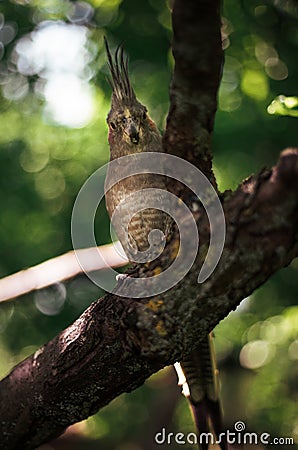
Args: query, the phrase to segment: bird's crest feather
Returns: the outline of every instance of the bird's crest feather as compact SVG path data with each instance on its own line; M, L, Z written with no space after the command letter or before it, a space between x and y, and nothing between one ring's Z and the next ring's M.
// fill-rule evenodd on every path
M124 56L124 51L122 43L118 46L115 52L114 58L113 58L108 45L107 39L104 37L105 44L108 61L108 65L110 70L111 78L108 78L109 83L113 91L112 102L116 105L130 104L136 102L136 96L132 87L130 83L128 72L128 58Z

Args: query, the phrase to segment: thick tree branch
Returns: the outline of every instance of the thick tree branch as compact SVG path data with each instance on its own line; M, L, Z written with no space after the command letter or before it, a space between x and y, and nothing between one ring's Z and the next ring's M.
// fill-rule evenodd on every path
M223 318L245 297L251 293L277 270L288 264L298 253L298 192L297 188L298 166L298 150L286 150L282 155L277 166L244 182L235 193L227 194L223 204L227 223L227 238L224 251L219 266L207 282L198 286L196 279L203 255L200 255L194 267L179 285L157 298L143 300L125 299L109 294L92 304L77 321L34 354L19 365L0 383L0 433L3 437L0 445L0 449L31 449L59 434L69 425L88 417L121 393L130 391L143 383L146 378L167 364L171 364L187 353ZM208 223L203 215L198 223L203 241L208 232ZM195 328L191 317L197 317Z
M217 94L223 63L223 54L220 30L221 26L220 11L220 0L203 0L199 1L187 0L175 0L172 17L173 27L173 53L175 61L175 67L170 92L171 104L167 122L167 126L163 141L165 151L176 155L189 161L200 169L215 186L216 182L212 170L211 143L211 134L213 130L214 119L217 106Z

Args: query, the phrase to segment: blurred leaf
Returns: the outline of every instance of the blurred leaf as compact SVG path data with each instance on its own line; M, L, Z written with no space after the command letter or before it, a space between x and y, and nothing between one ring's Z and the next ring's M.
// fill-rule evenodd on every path
M274 99L268 107L267 110L269 114L287 116L298 117L298 97L287 97L283 95L280 95Z
M257 70L245 69L242 77L241 84L242 92L248 96L258 101L260 100L264 100L267 98L269 91L269 87L267 77L261 70Z

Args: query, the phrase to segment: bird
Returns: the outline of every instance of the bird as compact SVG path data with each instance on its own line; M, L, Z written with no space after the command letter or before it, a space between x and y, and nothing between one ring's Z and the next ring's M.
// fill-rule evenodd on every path
M110 150L110 162L120 157L146 152L162 152L162 137L156 125L149 115L146 107L138 101L130 82L128 75L128 60L124 58L123 46L119 46L115 53L114 61L108 46L107 40L105 39L106 48L111 76L108 80L112 89L111 108L107 117L107 121L109 130L108 139ZM134 259L136 253L146 251L150 246L148 239L150 232L154 230L161 230L165 241L170 235L170 230L172 222L170 216L163 211L153 208L143 209L144 197L141 195L130 200L139 212L130 218L131 212L129 196L135 192L150 188L166 190L165 176L148 173L131 176L119 181L106 192L105 196L108 215L112 218L116 208L122 205L120 212L113 223L117 235L130 261ZM158 237L152 249L151 260L158 254L161 243ZM130 219L127 231L121 224L126 223L127 215ZM106 184L109 180L110 173L108 168ZM130 162L133 164L133 157Z
M146 152L162 152L162 136L156 125L149 115L146 107L137 98L129 78L128 63L128 58L124 56L123 45L119 45L112 57L107 38L104 39L110 75L108 81L112 90L111 107L107 117L108 130L108 139L110 150L110 161L126 156ZM148 188L156 188L166 190L166 182L165 177L151 173L142 173L125 178L112 186L105 194L106 208L111 219L120 202L122 206L121 213L114 224L116 233L130 261L134 259L134 254L139 251L144 252L149 248L148 235L153 229L161 230L166 241L170 240L173 227L172 219L169 215L159 209L153 208L142 209L142 196L139 197L139 211L131 219L126 231L122 224L130 214L129 196L137 191ZM183 385L183 393L188 399L197 429L199 438L212 431L218 439L222 430L222 417L219 390L218 375L215 362L212 333L209 333L194 350L179 363L174 366L178 375L178 384ZM204 450L208 449L208 442L202 442L198 439L199 449ZM222 450L226 449L225 442L220 442ZM108 171L106 184L111 175ZM153 250L152 260L156 256Z

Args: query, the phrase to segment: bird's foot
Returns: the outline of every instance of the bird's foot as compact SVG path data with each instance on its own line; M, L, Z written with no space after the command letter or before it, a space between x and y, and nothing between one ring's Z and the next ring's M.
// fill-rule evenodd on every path
M121 281L127 278L129 276L126 274L119 274L116 276L116 280L119 281Z

